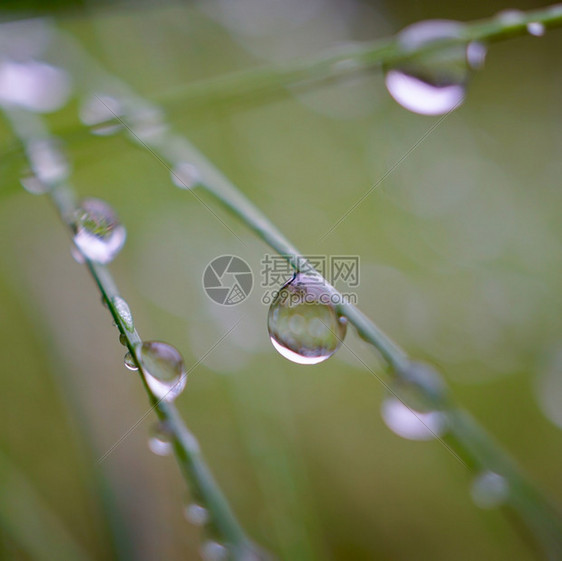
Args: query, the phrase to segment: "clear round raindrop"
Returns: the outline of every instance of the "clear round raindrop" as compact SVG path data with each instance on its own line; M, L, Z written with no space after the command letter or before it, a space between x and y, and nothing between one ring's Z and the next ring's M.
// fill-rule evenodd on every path
M123 247L126 237L126 230L109 204L101 200L93 198L83 199L75 214L75 228L74 243L88 259L102 264L106 264L112 261Z
M144 342L137 347L137 355L145 373L148 386L157 398L167 401L172 401L182 392L185 387L187 379L187 375L182 356L176 348L166 343L154 341Z
M112 300L113 305L121 321L127 330L132 333L134 330L134 326L133 317L129 307L126 301L122 298L116 295Z
M137 371L138 367L134 359L134 358L130 352L127 352L124 357L124 363L127 368L132 371Z
M126 336L122 333L119 336L119 343L124 346L126 347L128 345L128 341Z
M151 430L148 442L149 449L155 454L161 456L165 456L171 454L173 450L172 437L171 432L161 423L157 423Z
M346 334L347 321L337 313L335 305L337 294L334 290L321 276L307 273L298 273L279 290L270 307L268 317L268 328L271 341L275 349L284 357L299 364L316 364L324 361L334 354L340 346Z
M226 561L228 558L228 551L226 547L215 541L210 540L203 543L201 547L200 552L203 561Z
M539 37L544 35L546 31L546 29L543 23L539 22L531 22L527 24L527 30L530 34L534 36Z
M209 514L208 510L204 507L198 504L194 503L190 503L185 507L184 512L185 517L187 521L196 526L202 526L206 524L209 520Z
M100 93L92 95L85 100L80 107L79 114L80 119L84 125L88 126L93 134L100 136L108 136L117 132L124 127L120 119L123 115L122 105L117 98Z
M492 471L485 471L477 476L474 480L471 489L471 496L475 504L481 508L486 509L491 509L502 505L507 499L509 495L509 484L506 478Z
M483 60L485 50L482 45L474 43L468 45L462 42L444 46L431 51L431 45L446 40L459 40L465 27L457 22L445 20L429 20L414 24L404 29L398 36L398 44L405 53L427 48L428 52L415 56L411 59L399 64L385 68L385 83L390 94L399 104L411 111L426 115L441 115L458 107L465 99L467 83L472 68L480 66Z
M440 437L444 434L446 426L446 418L444 413L439 411L418 411L412 408L393 395L386 398L383 402L381 408L381 415L387 427L399 436L411 440L418 440L423 441L430 440Z
M190 190L200 182L200 177L199 172L196 166L187 162L179 162L171 171L171 178L174 185L182 189Z

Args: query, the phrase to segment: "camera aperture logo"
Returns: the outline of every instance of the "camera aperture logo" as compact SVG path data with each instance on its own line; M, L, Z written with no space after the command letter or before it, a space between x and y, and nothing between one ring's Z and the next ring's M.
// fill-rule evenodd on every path
M249 295L253 287L253 275L248 263L239 257L230 255L225 255L216 258L207 265L203 275L203 286L207 295L215 302L221 305L230 306L238 304L244 301Z

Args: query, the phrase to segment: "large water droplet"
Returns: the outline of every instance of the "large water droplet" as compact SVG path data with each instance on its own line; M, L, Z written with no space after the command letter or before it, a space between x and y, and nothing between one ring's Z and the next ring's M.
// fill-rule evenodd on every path
M503 476L491 471L486 471L477 476L472 484L471 493L472 498L475 504L481 508L488 509L494 508L499 506L507 500L509 493L509 485L507 480Z
M204 543L201 547L200 551L203 561L226 561L228 558L228 551L226 547L218 543L219 542L209 540Z
M445 417L444 413L437 411L416 411L392 395L383 401L381 409L381 415L386 425L396 434L404 438L412 440L430 440L441 436L445 430Z
M465 99L466 87L472 64L479 64L483 59L483 46L479 50L479 56L468 56L468 44L460 43L445 46L423 54L415 55L412 59L386 69L385 81L388 91L397 102L407 109L425 115L438 115L446 113L458 107ZM398 43L405 53L413 52L420 49L430 48L433 43L448 40L459 40L463 31L463 25L457 22L444 20L431 20L417 23L406 28L397 36ZM476 50L473 43L470 48L474 54Z
M87 126L91 127L91 132L96 135L107 136L117 132L124 127L120 119L124 113L120 102L116 98L102 94L95 94L86 99L80 108L79 115L82 122Z
M197 185L200 181L200 176L198 170L194 165L187 162L179 162L171 171L171 178L173 183L178 187L184 189L190 189Z
M152 341L150 342L144 342L137 348L137 355L141 363L146 377L146 381L153 394L159 399L170 401L174 400L185 388L187 377L182 356L176 348L166 343Z
M148 442L149 449L155 454L161 456L169 455L173 451L172 436L170 432L164 424L159 423L154 427L152 428Z
M305 273L298 273L280 289L271 305L268 316L268 328L271 341L276 350L287 359L300 364L317 364L329 358L339 347L346 334L347 321L338 315L334 303L337 294L321 276Z
M185 507L184 512L185 517L187 521L194 525L199 526L205 525L209 520L209 514L208 510L204 507L200 505L195 503L191 503Z
M132 333L134 330L134 326L133 317L129 307L126 301L122 298L118 296L115 296L112 301L114 307L121 321L127 330Z
M127 368L132 371L137 371L138 367L134 359L134 358L130 352L127 352L124 357L124 363Z
M88 259L103 264L111 262L123 247L126 237L126 230L120 223L115 213L109 204L99 199L90 198L82 201L75 215L75 231L74 242Z

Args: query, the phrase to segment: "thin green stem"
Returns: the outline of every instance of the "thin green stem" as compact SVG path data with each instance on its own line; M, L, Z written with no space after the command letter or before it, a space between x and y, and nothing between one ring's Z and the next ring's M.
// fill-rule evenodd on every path
M383 66L396 64L454 44L463 44L475 41L485 43L497 42L530 34L527 25L534 22L543 25L546 30L562 26L562 4L526 12L508 11L484 20L467 23L457 39L448 39L433 42L429 45L415 50L405 50L394 37L360 44L350 45L310 58L279 65L256 68L237 72L174 88L158 95L158 101L170 109L177 105L183 110L191 106L208 105L233 102L248 97L269 94L287 86L309 85L316 82L341 78L355 74L360 71Z
M193 494L199 498L209 511L212 523L220 536L228 546L234 560L247 560L250 553L255 551L255 547L246 536L205 462L196 439L186 426L174 405L156 397L147 384L147 376L142 363L137 357L136 348L142 340L136 330L129 331L115 305L115 301L120 295L115 282L108 268L92 261L83 256L86 266L97 286L103 299L136 364L151 405L160 420L172 436L175 455L181 470ZM5 110L5 114L13 129L24 147L39 139L53 141L40 118L33 114L16 110ZM74 234L74 217L77 207L73 190L70 184L65 180L50 185L49 195L62 220ZM103 460L111 451L110 449L101 459Z

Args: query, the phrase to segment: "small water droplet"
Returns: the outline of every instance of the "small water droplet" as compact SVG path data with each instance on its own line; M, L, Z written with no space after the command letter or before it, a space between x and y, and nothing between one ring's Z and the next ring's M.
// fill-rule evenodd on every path
M208 510L204 507L200 505L195 503L191 503L186 506L184 510L185 517L187 521L194 525L199 526L205 525L209 520L209 514Z
M186 385L187 377L182 356L176 348L168 344L161 342L152 341L150 342L144 342L138 347L137 355L141 363L146 377L146 381L149 387L156 397L168 401L172 401L182 392Z
M219 542L209 540L202 544L200 551L201 556L204 561L226 561L228 558L228 551L226 547L218 543Z
M122 333L120 333L119 338L119 340L120 344L126 347L128 345L128 341L126 336Z
M298 273L280 289L269 310L268 319L268 328L271 341L275 349L284 357L299 364L317 364L327 359L335 353L345 336L347 323L341 321L334 304L335 291L320 276L307 273Z
M31 60L22 62L10 60L2 60L0 64L0 104L8 106L18 106L30 111L41 113L46 113L54 111L62 107L67 101L71 92L71 84L69 74L64 70L39 61Z
M137 371L138 367L134 359L134 358L130 352L127 352L124 357L124 363L127 368L132 371Z
M180 162L171 170L171 177L173 184L180 188L189 190L196 186L200 181L200 176L198 170L194 165L187 162Z
M85 262L85 258L78 248L73 244L71 246L71 255L75 261L79 264L84 264ZM103 297L102 299L102 303L104 301Z
M113 305L121 321L127 330L132 333L134 330L134 326L133 317L129 307L126 301L122 298L116 295L112 300Z
M477 66L483 61L484 46L474 43L469 44L459 43L417 56L413 59L385 69L385 81L388 91L399 104L414 112L426 115L438 115L446 113L456 108L464 101L469 74L473 63ZM398 35L398 43L405 53L428 47L440 41L460 39L464 28L459 22L443 20L431 20L417 23L406 28Z
M126 230L120 223L115 213L109 204L99 199L90 198L82 201L75 215L75 231L74 242L88 259L103 264L111 262L123 247L126 237Z
M111 96L100 94L89 96L80 107L79 115L81 120L86 126L91 127L92 134L103 136L107 136L115 133L124 128L120 120L123 114L123 110L119 100Z
M57 142L50 139L38 139L32 141L27 145L26 150L30 163L33 172L36 180L48 186L62 181L68 177L70 169L67 161Z
M475 504L481 508L488 509L498 507L506 501L509 495L509 485L507 480L503 476L491 471L485 471L476 477L473 482L471 489L471 495Z
M168 131L168 126L165 122L163 112L159 107L145 106L132 107L130 119L130 129L133 140L142 143L158 144L163 141Z
M36 195L41 195L46 193L50 190L50 186L46 183L40 180L37 176L32 174L27 176L20 179L21 184L28 193Z
M540 22L531 22L527 24L527 30L531 35L539 37L544 35L546 30L544 25Z
M445 417L444 413L437 411L417 411L411 408L394 396L390 396L383 401L381 408L381 414L384 421L388 428L401 437L412 440L430 440L441 436L445 431Z
M148 442L149 449L155 454L161 456L169 455L173 451L172 436L170 432L164 424L159 423L152 428Z

